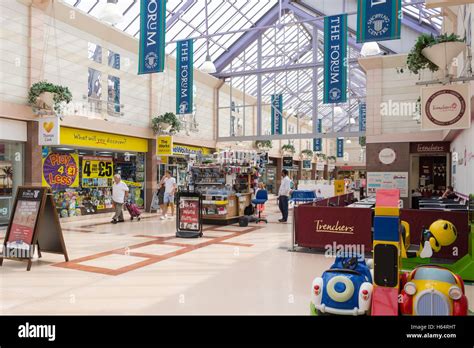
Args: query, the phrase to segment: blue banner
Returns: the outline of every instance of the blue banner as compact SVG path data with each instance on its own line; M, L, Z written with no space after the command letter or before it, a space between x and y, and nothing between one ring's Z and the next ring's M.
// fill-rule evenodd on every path
M366 130L366 104L365 102L359 104L359 131L361 132L365 132Z
M271 129L272 135L279 134L283 134L283 95L281 94L276 94L271 96Z
M313 151L318 152L322 151L322 138L317 138L313 139ZM317 129L318 133L322 133L322 119L318 119L318 124Z
M402 11L402 5L401 0L358 0L357 33L357 43L400 39Z
M343 103L347 101L347 14L328 17L325 17L324 24L324 65L325 69L324 88L324 104Z
M339 158L343 158L344 156L344 138L338 138L337 141L337 157Z
M183 41L179 41L177 44L176 75L176 114L189 114L193 112L193 39Z
M140 31L139 54L139 69L138 74L147 74L159 72L163 72L165 64L165 43L166 21L166 0L141 0L140 15Z

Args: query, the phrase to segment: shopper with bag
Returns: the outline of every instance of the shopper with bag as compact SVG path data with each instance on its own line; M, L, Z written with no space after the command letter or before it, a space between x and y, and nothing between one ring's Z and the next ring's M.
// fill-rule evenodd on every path
M127 185L121 180L121 176L117 173L114 177L114 183L112 187L112 197L115 213L111 222L115 224L119 222L124 222L123 210L123 206L128 197L129 189Z

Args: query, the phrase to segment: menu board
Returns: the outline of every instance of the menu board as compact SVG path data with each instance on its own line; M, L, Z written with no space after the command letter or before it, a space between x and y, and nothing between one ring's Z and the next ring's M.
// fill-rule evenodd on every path
M180 197L179 204L179 229L189 231L200 231L199 216L199 211L200 207L199 202L199 197Z
M44 190L23 188L18 189L17 202L14 212L9 234L6 245L8 249L13 249L30 250L33 239L36 224L39 213L44 192Z
M0 255L0 266L2 266L4 259L8 259L28 262L27 271L31 269L33 255L36 247L38 248L38 256L41 257L41 252L55 253L64 255L66 261L68 261L68 256L62 233L61 227L52 196L51 188L45 187L29 187L23 186L18 188L14 204L13 211L3 244L3 249Z
M367 172L367 191L369 195L376 194L377 189L396 189L400 190L400 195L403 199L408 197L408 172Z
M312 168L312 161L310 160L303 160L303 169L307 170L311 170Z
M84 156L82 159L82 187L111 187L113 183L114 168L113 163L113 157L97 156Z

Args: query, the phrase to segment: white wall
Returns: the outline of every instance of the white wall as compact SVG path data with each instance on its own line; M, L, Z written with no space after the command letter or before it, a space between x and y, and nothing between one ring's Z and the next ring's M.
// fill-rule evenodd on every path
M462 132L456 138L451 144L451 152L458 152L458 163L456 163L456 174L453 173L453 185L456 191L465 195L474 194L474 128L472 125L471 128Z
M25 103L27 98L28 88L28 8L15 0L2 0L0 3L0 47L1 51L0 58L0 101L6 101L16 103Z

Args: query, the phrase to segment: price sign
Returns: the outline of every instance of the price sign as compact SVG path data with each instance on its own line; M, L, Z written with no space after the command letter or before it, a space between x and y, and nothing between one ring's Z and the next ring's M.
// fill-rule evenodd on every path
M83 178L108 178L112 179L114 174L113 167L113 161L112 157L90 157L84 156L82 163L82 174Z
M108 187L112 186L113 177L114 173L113 162L113 157L84 156L82 162L82 187Z

